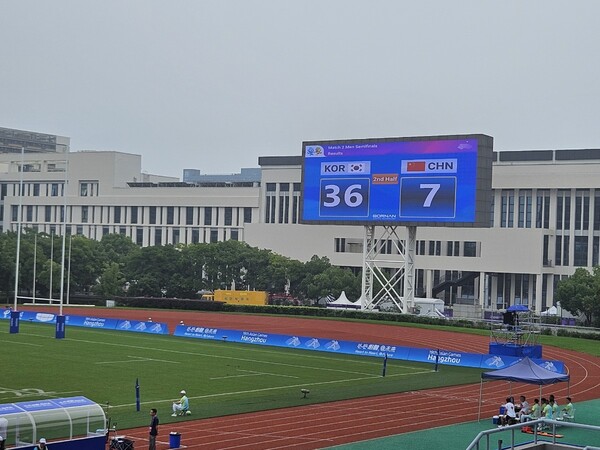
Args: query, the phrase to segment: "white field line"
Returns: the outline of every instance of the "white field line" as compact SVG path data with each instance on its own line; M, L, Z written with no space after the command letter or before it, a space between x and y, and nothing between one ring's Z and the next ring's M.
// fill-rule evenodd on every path
M263 375L280 377L285 378L296 378L294 379L300 378L296 376L284 375L280 374L263 372L253 371L247 370L237 369L238 371L243 372L248 372L245 374L233 375L218 377L209 378L209 380L215 380L233 378L241 377L256 376L261 376Z
M251 393L271 391L295 388L304 388L308 386L318 386L341 383L377 378L380 378L380 376L373 375L364 377L339 380L335 380L322 382L307 383L265 388L249 390L225 392L221 393L190 397L190 399L204 399ZM388 375L387 378L409 376L433 372L433 370L419 372L400 374ZM115 408L130 407L136 405L135 403L126 403L128 404L115 405L111 405L111 408ZM151 402L142 402L142 404L152 404L171 401L172 400L154 400Z
M104 361L98 361L93 364L117 364L137 362L158 362L176 364L182 364L178 361L165 360L159 359L134 356L127 355L129 356L127 357L132 359L117 361L118 360Z
M329 368L292 364L268 361L258 361L254 359L211 354L168 349L162 349L155 347L150 347L138 346L127 344L100 342L85 340L81 339L65 338L65 340L87 343L96 345L104 345L131 349L142 350L157 352L165 352L171 354L191 355L193 356L227 360L247 362L254 364L258 363L277 366L325 371L359 375L369 375L368 373Z

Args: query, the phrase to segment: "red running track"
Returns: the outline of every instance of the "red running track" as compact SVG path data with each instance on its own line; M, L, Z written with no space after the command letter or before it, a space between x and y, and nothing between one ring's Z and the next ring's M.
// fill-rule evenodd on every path
M298 407L178 423L177 429L182 435L181 448L211 450L252 450L285 449L309 450L462 422L477 420L480 384L458 386L409 392ZM146 321L150 315L155 322L166 322L172 331L182 320L188 325L193 325L299 335L354 341L377 342L403 346L437 348L467 352L488 353L489 337L444 331L387 325L287 317L275 317L182 311L103 309L65 307L65 314L128 318ZM571 376L570 388L566 383L552 385L552 391L559 401L570 394L576 402L600 398L600 358L567 350L544 346L544 358L564 360ZM507 382L486 382L484 386L482 417L489 417L496 414L509 389ZM147 427L119 431L136 441L141 449L147 440ZM538 396L540 387L513 382L512 391L532 398ZM169 449L168 435L162 434L157 445L158 450ZM30 307L31 310L56 312L56 308ZM430 409L435 399L435 415Z

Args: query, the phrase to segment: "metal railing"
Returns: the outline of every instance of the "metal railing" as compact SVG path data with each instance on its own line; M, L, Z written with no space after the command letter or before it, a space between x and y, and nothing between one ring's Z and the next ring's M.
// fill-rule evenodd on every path
M481 431L465 450L480 450L483 448L490 450L490 436L507 431L511 431L510 449L514 449L517 446L522 444L515 444L515 430L520 433L522 426L530 426L533 430L533 442L537 444L539 441L538 426L546 426L550 427L551 433L552 443L556 445L556 427L564 427L584 429L595 431L600 433L600 426L596 426L571 422L560 421L545 419L537 419L537 420L520 423L513 425ZM486 438L485 447L480 447L480 441ZM591 450L597 450L597 447L591 447L589 446L584 449ZM542 436L546 438L549 436Z

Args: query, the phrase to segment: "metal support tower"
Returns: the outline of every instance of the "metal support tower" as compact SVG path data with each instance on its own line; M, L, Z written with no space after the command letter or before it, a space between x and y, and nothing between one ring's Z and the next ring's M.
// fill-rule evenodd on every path
M385 226L377 227L370 225L365 227L365 233L363 251L363 262L361 308L369 310L373 309L383 302L393 302L400 312L408 314L408 308L414 304L414 257L416 250L416 226L407 226L408 236L406 240L400 238L397 231L398 226ZM380 233L376 234L377 229Z

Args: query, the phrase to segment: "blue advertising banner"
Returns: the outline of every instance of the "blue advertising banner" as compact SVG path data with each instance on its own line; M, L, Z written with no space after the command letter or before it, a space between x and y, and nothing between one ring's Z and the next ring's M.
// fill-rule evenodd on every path
M123 320L119 320L117 324L115 329L118 331L125 331L142 333L161 334L169 334L168 327L165 323L162 323L147 321Z
M345 354L379 357L428 363L487 369L492 370L510 366L521 359L517 357L468 353L438 349L416 348L403 347L386 344L345 341L310 337L285 335L197 326L178 325L175 330L174 336L182 337L233 342L331 352ZM564 370L564 364L559 361L534 360L537 364L561 374Z
M141 321L106 318L85 316L67 315L65 321L67 326L72 326L94 328L143 333L160 334L165 335L169 334L169 329L166 323L147 321ZM48 313L27 311L20 311L19 316L21 321L56 324L56 315L52 313ZM7 308L2 313L1 318L6 319L10 319L11 310Z
M105 318L101 318L85 316L80 316L68 315L66 321L67 325L72 326L95 328L108 329L112 330L116 329L118 319Z

